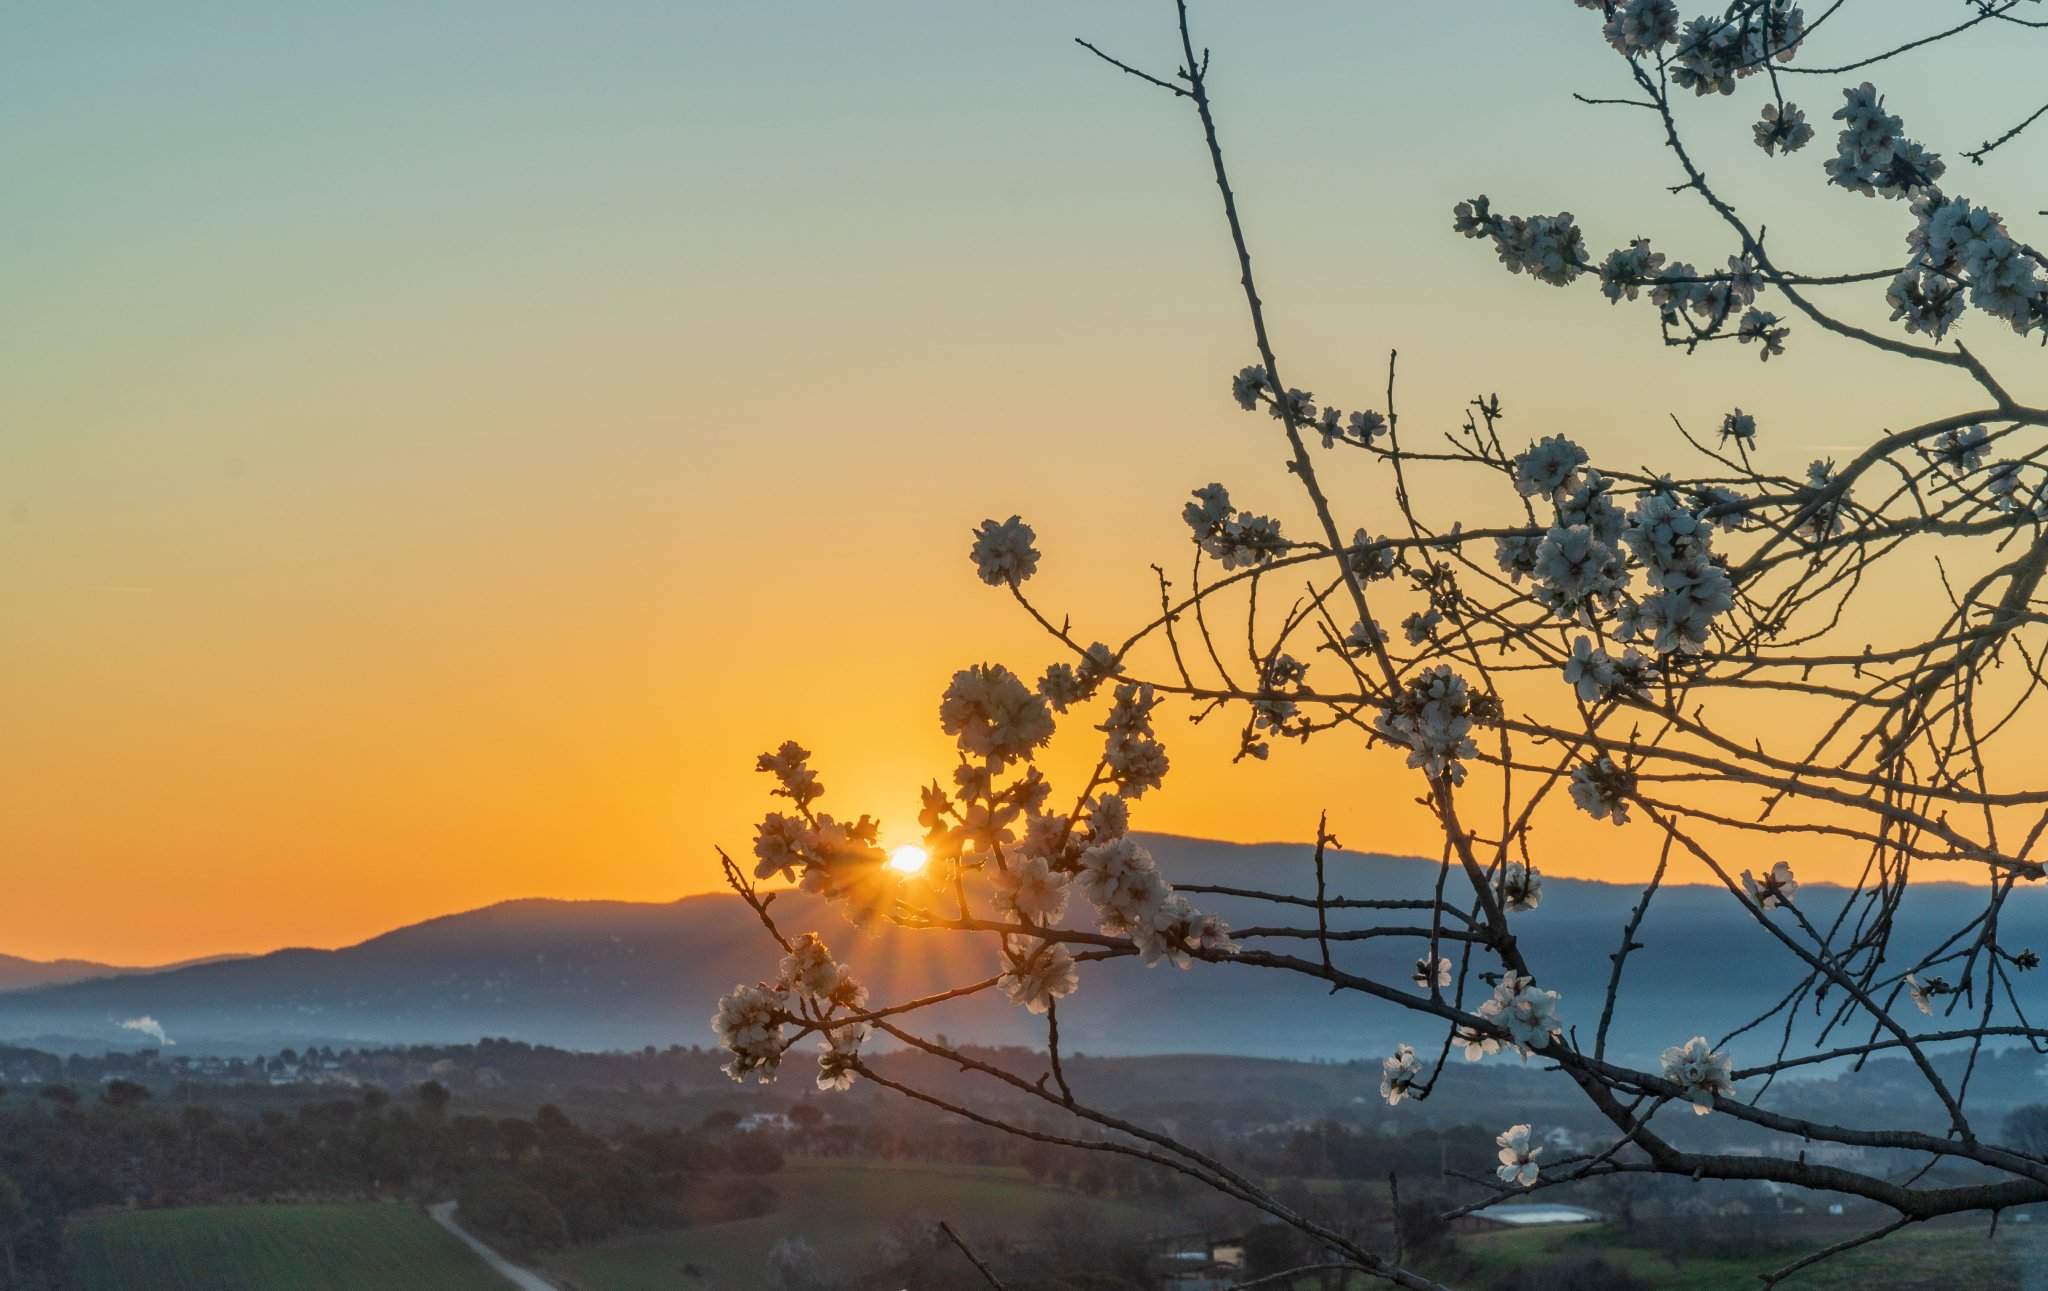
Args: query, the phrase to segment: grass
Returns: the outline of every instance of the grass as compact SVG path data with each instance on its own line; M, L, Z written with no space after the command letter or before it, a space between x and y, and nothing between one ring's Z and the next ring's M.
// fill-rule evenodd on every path
M1837 1220L1836 1230L1803 1232L1782 1246L1749 1254L1674 1258L1655 1250L1625 1244L1626 1237L1598 1225L1471 1234L1459 1238L1459 1253L1482 1274L1470 1281L1483 1286L1512 1273L1526 1273L1555 1262L1598 1257L1661 1289L1680 1291L1752 1291L1760 1285L1757 1275L1859 1231ZM1906 1230L1866 1247L1846 1252L1797 1275L1785 1285L1804 1291L1946 1291L1958 1287L2017 1286L2021 1262L2033 1255L2025 1231L2002 1230L1999 1240L1987 1241L1981 1224L1924 1226Z
M71 1228L68 1245L76 1291L349 1291L506 1291L506 1283L466 1247L417 1209L393 1203L195 1207L132 1212L80 1221Z
M920 1216L947 1220L967 1232L987 1226L1022 1231L1049 1212L1071 1205L1086 1205L1095 1224L1128 1228L1137 1236L1173 1228L1171 1217L1120 1202L1101 1200L1031 1181L1021 1170L880 1160L795 1158L773 1180L780 1197L777 1211L768 1216L670 1231L631 1235L559 1253L546 1261L546 1271L576 1291L738 1291L762 1286L767 1250L782 1236L801 1235L827 1263L862 1259L885 1228L897 1220Z

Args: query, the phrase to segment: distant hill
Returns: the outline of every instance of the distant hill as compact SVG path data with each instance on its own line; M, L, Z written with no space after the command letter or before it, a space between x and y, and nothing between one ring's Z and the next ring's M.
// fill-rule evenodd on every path
M0 994L0 1040L90 1051L139 1043L119 1022L146 1013L186 1048L274 1048L282 1044L451 1042L496 1035L587 1050L711 1042L707 1022L721 993L774 972L774 949L734 896L716 893L663 904L521 900L430 920L337 951L295 950L140 975L115 976ZM1200 964L1188 972L1117 962L1094 966L1060 1020L1068 1048L1097 1054L1221 1053L1343 1059L1383 1054L1399 1039L1421 1040L1423 1028L1390 1008L1286 974ZM1696 1033L1724 1033L1775 1001L1792 959L1720 888L1672 886L1660 893L1644 925L1613 1035L1616 1052L1640 1059ZM1563 1015L1590 1046L1613 950L1638 889L1605 883L1549 879L1541 910L1518 920L1517 934L1562 1000ZM995 953L984 941L888 928L857 930L810 898L789 892L773 908L787 930L815 928L881 999L904 998L992 973ZM1298 845L1237 845L1153 835L1146 839L1173 880L1312 892L1308 849ZM1434 863L1339 852L1328 862L1330 892L1356 897L1424 897L1436 879ZM926 1032L989 1043L1034 1043L1043 1022L993 999L969 999L934 1010L916 1024ZM1982 905L1981 889L1934 883L1917 889L1900 914L1897 948L1916 951L1956 928ZM1339 964L1384 977L1405 978L1422 944L1406 938L1337 945ZM2048 896L2028 890L2014 896L2001 922L2007 945L2048 948ZM1196 898L1240 926L1283 922L1275 908L1214 896ZM1839 906L1843 893L1811 884L1801 894L1817 918ZM1362 927L1385 921L1362 911L1332 927ZM1312 959L1314 941L1273 943Z
M149 967L118 966L83 960L67 959L40 961L0 954L0 992L6 992L104 978L163 972L196 964L222 962L239 956L220 956Z

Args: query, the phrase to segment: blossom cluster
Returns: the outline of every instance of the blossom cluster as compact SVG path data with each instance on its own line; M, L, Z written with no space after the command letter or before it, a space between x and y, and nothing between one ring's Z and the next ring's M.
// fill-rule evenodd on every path
M1159 702L1152 685L1127 682L1117 684L1110 707L1098 727L1106 736L1102 762L1121 795L1132 798L1142 796L1148 789L1160 787L1170 763L1165 749L1158 739L1150 717Z
M1689 21L1679 35L1670 61L1672 82L1699 95L1734 93L1737 80L1762 72L1768 60L1790 62L1806 30L1803 10L1785 0L1738 0L1723 17L1702 16Z
M1660 490L1644 494L1629 517L1621 539L1643 570L1650 590L1618 614L1616 636L1624 642L1640 637L1651 642L1656 654L1696 653L1702 650L1717 617L1733 607L1733 584L1711 551L1711 526L1693 509L1670 492Z
M1064 944L1047 940L1016 939L1005 937L1003 941L1004 970L1001 981L1002 988L1011 1001L1036 1014L1045 1014L1057 999L1070 995L1079 987L1078 970L1070 952Z
M1547 216L1502 216L1493 212L1485 194L1455 205L1453 229L1470 238L1492 240L1502 265L1515 273L1527 273L1538 280L1556 286L1568 285L1586 270L1588 259L1581 231L1569 211Z
M1251 731L1263 731L1277 736L1289 735L1307 739L1310 727L1300 716L1300 706L1292 696L1302 693L1308 666L1286 652L1276 651L1260 664L1260 695L1251 701ZM1263 759L1269 755L1269 744L1247 734L1242 744L1243 754Z
M1711 1113L1715 1097L1733 1097L1732 1066L1729 1058L1713 1049L1705 1037L1696 1036L1683 1045L1670 1047L1663 1051L1661 1059L1664 1078L1679 1087L1681 1097L1691 1104L1697 1116Z
M1464 1047L1466 1060L1473 1063L1510 1046L1526 1059L1534 1049L1544 1046L1561 1036L1563 1024L1557 1010L1558 992L1536 988L1531 977L1511 971L1504 973L1492 996L1480 1003L1474 1013L1489 1025L1482 1027L1457 1027L1453 1038Z
M1182 969L1190 966L1196 953L1234 953L1238 946L1229 936L1229 926L1215 916L1202 914L1166 880L1148 851L1126 834L1094 842L1079 857L1081 887L1098 912L1098 925L1103 932L1130 935L1144 965L1170 962Z
M1516 582L1533 579L1535 601L1560 618L1591 626L1608 621L1620 642L1645 641L1659 655L1701 652L1718 617L1734 606L1733 584L1710 547L1717 514L1741 516L1741 498L1722 488L1681 499L1666 480L1642 495L1626 514L1612 498L1612 481L1588 465L1585 451L1561 436L1550 436L1518 455L1509 466L1516 488L1525 496L1550 498L1556 506L1553 522L1541 533L1514 534L1495 539L1498 564ZM1632 652L1624 661L1615 661L1582 637L1566 665L1566 676L1586 701L1640 692L1649 679L1649 663ZM1629 587L1632 571L1641 570L1647 586L1637 593Z
M1498 701L1487 695L1472 695L1467 682L1445 665L1436 665L1417 674L1383 706L1375 719L1375 729L1386 739L1409 750L1407 765L1422 770L1431 780L1442 779L1462 785L1466 773L1462 759L1476 754L1476 744L1470 733L1475 721L1491 721L1498 717Z
M858 1012L866 1004L866 992L814 934L806 933L790 945L773 983L741 984L720 1000L711 1024L719 1042L731 1055L724 1069L735 1082L752 1078L764 1083L774 1080L788 1045L784 1037L785 1025L808 1017L823 1033L818 1085L822 1089L846 1089L852 1081L852 1064L867 1028L861 1023L827 1024L839 1008Z
M981 664L956 672L942 697L939 711L940 725L947 735L955 736L962 752L987 761L992 770L1000 771L1011 762L1027 759L1050 739L1055 725L1048 703L1006 668L997 664Z
M1628 818L1629 798L1634 792L1637 776L1626 768L1618 765L1608 755L1602 754L1591 761L1574 768L1570 780L1569 791L1574 803L1596 820L1609 819L1617 826L1625 824Z
M1221 483L1213 483L1193 491L1194 501L1185 504L1183 516L1202 551L1220 561L1225 570L1253 567L1268 562L1286 549L1279 520L1233 509L1227 489Z
M1121 664L1107 645L1097 642L1088 647L1077 666L1061 661L1050 664L1038 683L1037 692L1059 713L1064 714L1068 709L1092 698L1103 683L1121 671Z
M1843 91L1845 103L1832 117L1844 123L1837 139L1837 154L1823 165L1831 183L1870 196L1905 198L1931 187L1947 169L1939 157L1905 136L1902 119L1884 109L1882 98L1869 81Z
M1029 579L1036 569L1040 553L1032 546L1036 532L1014 514L1006 521L985 520L974 534L971 556L981 580L992 586L1014 585Z
M1597 267L1588 259L1582 233L1567 214L1527 218L1494 214L1488 198L1483 195L1456 204L1452 228L1468 237L1492 239L1503 265L1556 286L1568 285L1584 272L1594 270L1602 292L1611 303L1636 299L1645 288L1666 329L1688 327L1696 340L1729 334L1743 344L1762 343L1761 358L1781 353L1787 330L1774 313L1753 307L1765 281L1761 268L1748 253L1728 256L1727 268L1703 272L1690 263L1670 261L1643 237L1609 253Z
M2048 324L2048 283L2038 274L2035 262L2014 239L1998 215L1963 198L1947 198L1932 188L1919 194L1911 206L1917 222L1906 238L1913 256L1893 280L1886 295L1896 321L1903 321L1907 331L1923 333L1939 341L1959 318L1966 303L2006 322L2021 336Z
M1573 685L1579 699L1588 703L1645 696L1656 675L1656 664L1631 647L1619 659L1595 646L1591 638L1581 635L1574 640L1572 651L1563 665L1564 680Z

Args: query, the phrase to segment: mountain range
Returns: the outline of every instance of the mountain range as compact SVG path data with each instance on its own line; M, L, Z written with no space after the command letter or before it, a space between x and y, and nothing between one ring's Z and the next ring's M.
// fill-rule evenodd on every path
M285 1046L439 1043L498 1036L585 1050L712 1043L708 1021L722 993L774 974L779 952L734 895L705 894L667 903L519 900L425 921L337 950L296 949L146 972L84 965L95 977L0 993L0 1041L88 1054L146 1043L122 1022L146 1015L186 1052L248 1052ZM1342 1059L1379 1055L1427 1030L1392 1007L1299 976L1219 965L1147 968L1127 960L1085 966L1081 990L1059 1012L1066 1047L1096 1054L1220 1053ZM1669 885L1658 894L1639 933L1611 1043L1618 1056L1641 1060L1698 1032L1717 1037L1777 1002L1798 962L1720 887ZM1616 944L1641 890L1633 886L1553 877L1546 882L1541 909L1516 918L1517 937L1589 1047ZM857 929L812 897L789 891L772 907L785 932L815 929L880 1001L903 1000L993 973L995 952L985 939L888 927ZM1146 834L1143 839L1173 881L1312 894L1311 850L1298 844L1245 845ZM1935 944L1982 909L1985 890L1955 883L1916 886L1899 913L1893 947L1901 957ZM1332 851L1326 866L1332 896L1427 897L1438 874L1434 862ZM986 1043L1036 1043L1044 1021L987 995L934 1008L913 1022L926 1033ZM1403 982L1425 944L1406 937L1334 945L1340 966ZM2048 945L2048 896L2016 892L2000 920L2007 948ZM1204 893L1192 899L1237 925L1299 923L1306 912ZM1819 924L1841 907L1845 890L1814 884L1801 889L1802 909ZM1392 922L1367 910L1332 917L1333 930ZM1314 959L1315 941L1266 943Z
M230 955L208 957L154 966L118 966L86 960L68 959L41 961L0 954L0 993L46 986L53 986L94 979L166 972L193 965L221 962L242 957Z

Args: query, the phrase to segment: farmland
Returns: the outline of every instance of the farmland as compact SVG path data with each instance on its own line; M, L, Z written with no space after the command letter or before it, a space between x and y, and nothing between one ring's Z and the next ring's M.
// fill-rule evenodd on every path
M68 1247L78 1291L284 1291L502 1291L505 1283L455 1238L414 1207L392 1204L351 1204L211 1206L133 1212L84 1220L73 1226Z
M1170 1216L1129 1204L1089 1198L1057 1187L1032 1182L1021 1169L872 1160L792 1159L774 1179L780 1199L776 1213L758 1218L629 1236L559 1253L547 1262L547 1272L578 1291L708 1291L761 1286L767 1253L779 1238L801 1235L827 1262L843 1265L866 1257L878 1236L898 1221L949 1221L966 1233L994 1227L1021 1233L1056 1210L1085 1203L1095 1225L1122 1228L1136 1239L1173 1228Z

